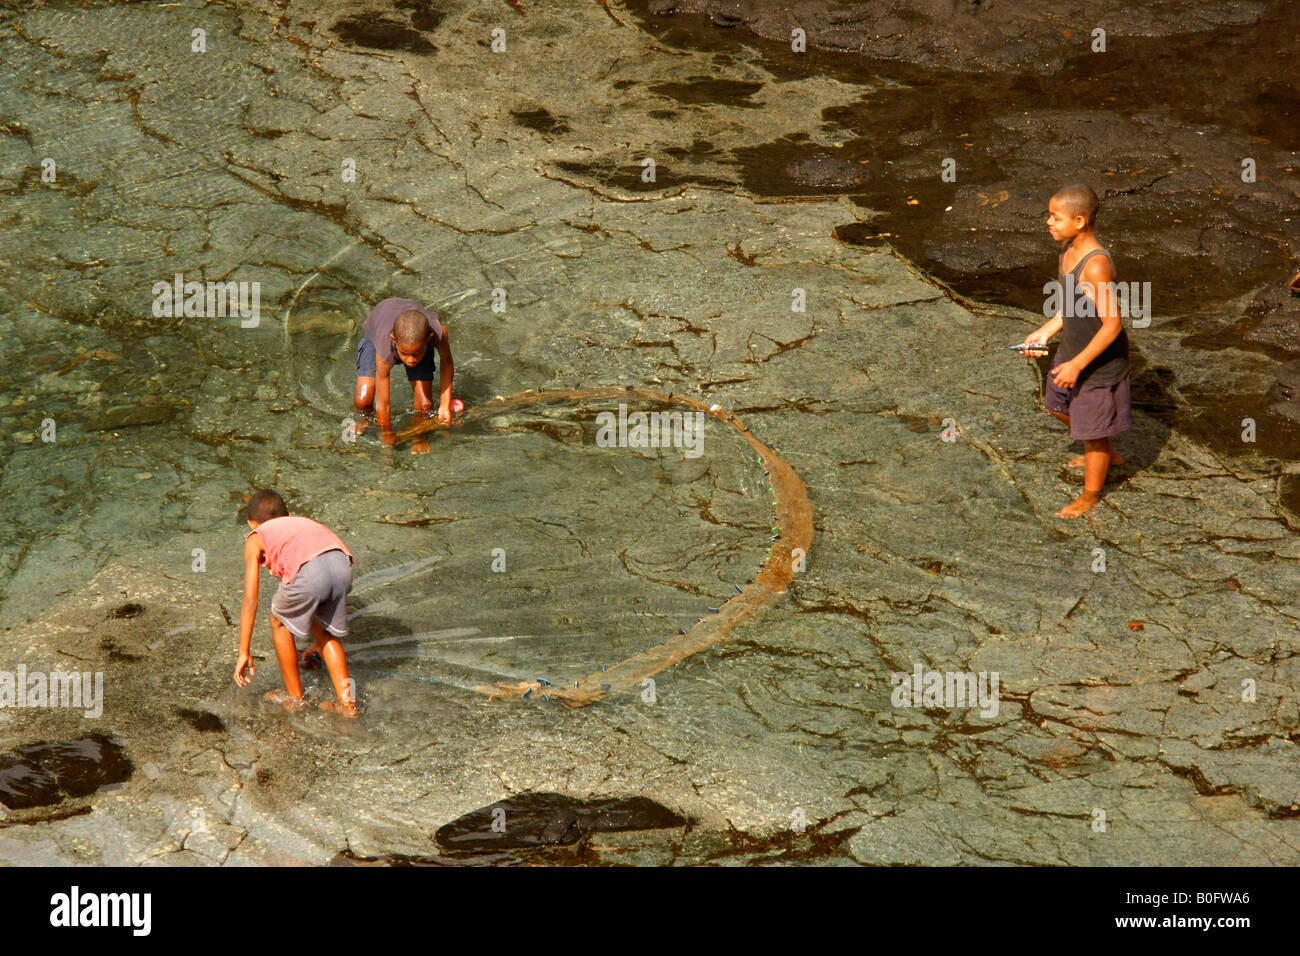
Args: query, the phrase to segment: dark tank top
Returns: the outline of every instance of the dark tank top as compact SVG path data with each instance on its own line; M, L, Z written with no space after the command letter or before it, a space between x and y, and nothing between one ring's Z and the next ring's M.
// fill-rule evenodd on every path
M1064 252L1058 262L1058 278L1062 292L1062 341L1057 354L1057 363L1071 360L1085 349L1103 325L1096 313L1095 301L1080 289L1079 284L1083 268L1091 256L1101 253L1110 258L1107 249L1098 248L1082 256L1070 274L1073 278L1073 300L1068 296L1069 288L1066 283L1066 274L1062 271ZM1128 355L1129 345L1126 330L1121 326L1121 333L1080 374L1076 384L1094 387L1109 387L1121 381L1130 371ZM1081 295L1087 303L1081 308L1074 308Z

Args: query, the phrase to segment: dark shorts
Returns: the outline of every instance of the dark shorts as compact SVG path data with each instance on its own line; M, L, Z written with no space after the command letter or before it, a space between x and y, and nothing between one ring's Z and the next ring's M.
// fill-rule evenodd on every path
M272 598L271 611L293 635L301 638L310 637L312 620L319 621L327 632L338 637L348 636L346 597L352 586L352 572L351 561L345 552L331 549L305 563L288 583L282 583Z
M363 334L359 343L356 368L358 377L374 378L377 372L376 351L368 336ZM429 347L421 361L413 367L403 365L408 381L433 381L436 369L435 351L434 347Z
M1130 379L1128 375L1112 386L1077 385L1070 389L1063 389L1056 385L1049 372L1045 386L1044 403L1047 410L1069 414L1070 420L1070 436L1077 440L1096 440L1112 436L1132 427ZM1060 363L1053 363L1053 372Z

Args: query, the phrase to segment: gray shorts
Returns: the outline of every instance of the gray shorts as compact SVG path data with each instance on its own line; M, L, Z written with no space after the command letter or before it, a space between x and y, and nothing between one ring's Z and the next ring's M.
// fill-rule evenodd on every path
M1068 390L1060 388L1049 373L1045 382L1044 403L1046 410L1067 413L1070 419L1070 436L1077 440L1097 440L1115 435L1132 427L1130 376L1126 375L1120 382L1110 386L1076 385ZM1052 366L1053 372L1060 363L1055 361Z
M345 552L336 549L323 553L305 563L287 584L281 583L271 602L272 613L297 637L310 637L313 618L321 623L327 632L339 638L348 635L346 597L352 586L352 573L351 560Z

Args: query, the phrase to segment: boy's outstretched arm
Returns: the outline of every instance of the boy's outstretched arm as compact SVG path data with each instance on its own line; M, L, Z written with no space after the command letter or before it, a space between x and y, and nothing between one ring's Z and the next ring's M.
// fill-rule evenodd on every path
M449 343L449 334L444 325L443 334L438 346L440 373L440 403L437 417L438 421L445 424L451 421L452 388L454 376L454 366Z
M240 648L234 675L235 682L240 686L247 686L255 673L255 666L251 656L251 641L258 605L259 570L263 549L261 535L249 534L246 539L244 551L245 573L240 622Z

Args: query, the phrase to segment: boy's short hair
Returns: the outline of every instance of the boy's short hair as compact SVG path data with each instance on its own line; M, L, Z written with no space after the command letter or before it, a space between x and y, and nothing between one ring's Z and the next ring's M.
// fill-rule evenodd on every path
M410 348L424 343L430 333L427 317L421 312L414 310L406 310L398 315L394 323L393 334L396 341L400 346Z
M1066 208L1072 217L1081 215L1086 217L1089 227L1094 226L1100 203L1100 199L1092 188L1085 184L1078 183L1067 186L1059 190L1052 198L1060 201Z
M249 500L247 511L249 519L262 523L277 517L288 516L289 512L283 499L275 490L266 489L255 492Z

